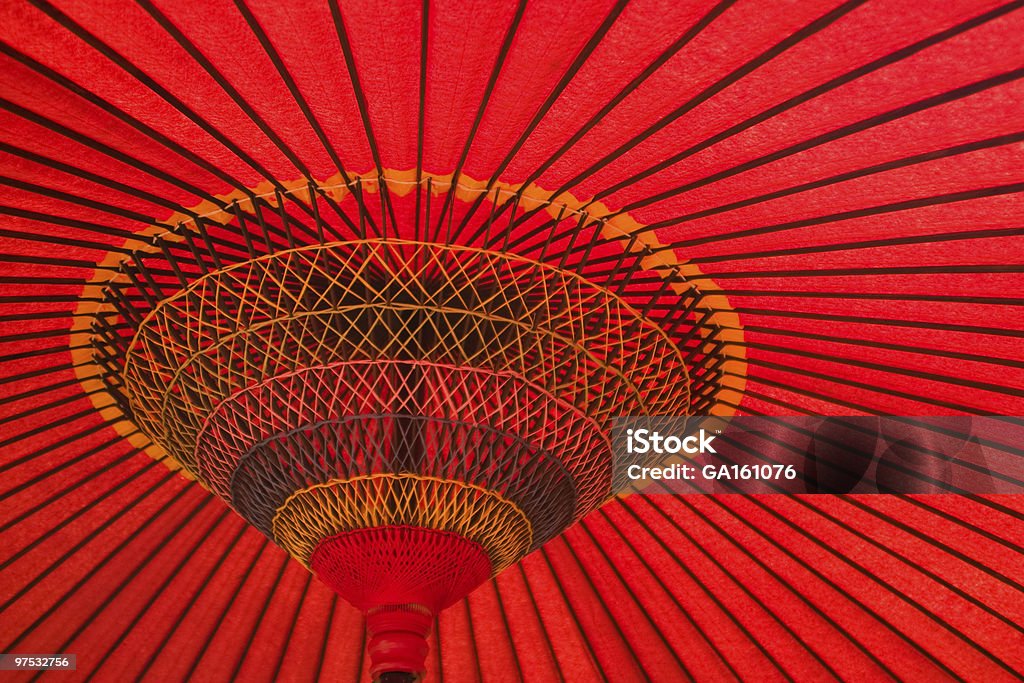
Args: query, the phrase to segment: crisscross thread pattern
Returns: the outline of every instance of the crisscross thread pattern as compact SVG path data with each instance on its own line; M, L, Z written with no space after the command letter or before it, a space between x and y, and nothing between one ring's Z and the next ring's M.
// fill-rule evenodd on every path
M662 414L684 413L688 406L687 374L681 353L661 329L611 293L573 274L509 255L462 247L380 240L307 247L278 253L231 266L201 278L154 308L143 321L129 347L122 377L138 423L193 472L197 469L193 450L204 419L218 402L256 381L308 367L352 360L414 360L480 368L525 376L602 423L613 413Z
M324 483L294 493L277 512L272 522L274 538L293 556L308 567L313 552L322 539L359 528L397 526L419 527L455 533L478 544L488 552L495 574L524 556L532 544L532 525L523 512L509 501L492 492L460 482L433 479L411 474L392 475L387 474Z

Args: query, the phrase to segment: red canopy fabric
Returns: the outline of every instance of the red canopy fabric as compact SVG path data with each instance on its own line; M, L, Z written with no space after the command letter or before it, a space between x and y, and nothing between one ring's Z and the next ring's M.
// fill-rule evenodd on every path
M525 186L632 221L718 292L745 358L729 409L742 414L1024 414L1024 200L1024 2L779 2L533 1L523 2L150 2L29 0L0 5L0 510L0 652L76 652L79 678L102 680L356 680L365 668L362 617L202 489L146 456L141 435L113 429L98 409L103 391L75 374L91 353L83 335L98 264L149 227L210 210L249 190L323 183L338 175ZM632 497L614 501L441 615L431 640L428 680L943 679L1012 680L1024 670L1024 501L1014 496Z

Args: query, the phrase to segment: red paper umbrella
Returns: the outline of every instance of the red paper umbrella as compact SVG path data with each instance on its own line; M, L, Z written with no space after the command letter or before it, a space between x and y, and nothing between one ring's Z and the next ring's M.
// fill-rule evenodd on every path
M1018 497L1020 441L951 464L931 456L948 448L992 448L992 438L953 426L922 446L871 416L1024 415L1024 228L1023 2L525 2L26 2L0 7L0 280L0 492L0 653L76 655L77 676L97 680L447 680L1016 679L1024 668L1024 502ZM828 468L837 445L889 439L871 476L878 491L952 491L963 495L614 495L622 489L610 439L615 415L865 416L807 430L799 486L781 490L847 494L858 481ZM793 444L767 430L736 441L749 454Z

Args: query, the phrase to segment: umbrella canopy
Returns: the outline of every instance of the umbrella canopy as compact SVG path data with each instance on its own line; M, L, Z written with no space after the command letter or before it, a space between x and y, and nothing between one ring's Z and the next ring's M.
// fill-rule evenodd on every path
M215 475L188 461L188 451L154 445L154 421L121 399L162 388L162 370L131 372L116 336L133 315L180 277L186 287L204 273L266 254L340 242L400 242L413 247L360 261L409 272L413 263L445 277L424 278L421 292L501 299L509 311L533 301L516 283L551 280L545 267L599 281L614 303L585 307L600 295L573 288L561 311L599 311L597 319L569 316L578 334L600 331L610 349L644 325L630 309L670 330L684 361L671 372L637 351L629 386L643 385L634 406L724 415L1024 415L1024 2L6 2L0 7L0 652L77 654L79 676L107 680L356 680L368 674L363 616L183 472ZM1024 502L1016 496L633 496L560 511L538 504L554 538L431 620L427 680L612 680L897 678L1003 680L1024 671ZM299 271L322 272L333 307L360 295L348 260L309 261ZM477 387L442 364L401 371L401 386ZM467 333L466 320L447 319L461 360L505 337L503 329ZM482 565L474 586L505 553L516 559L532 547L480 542L464 551ZM360 328L359 343L377 348L403 338L403 317L391 329ZM274 263L224 289L262 295ZM571 385L581 396L616 384L582 371ZM177 412L162 446L196 443ZM619 398L590 402L578 425L613 413ZM228 428L255 414L240 402L216 444L243 438ZM459 280L455 263L475 262L495 277ZM174 355L154 342L146 368ZM307 561L319 537L288 548ZM251 373L265 367L241 350L235 358ZM393 298L402 308L423 303L407 290ZM526 353L506 360L516 368L538 368ZM205 300L219 314L232 308L212 293ZM174 316L154 327L168 340Z

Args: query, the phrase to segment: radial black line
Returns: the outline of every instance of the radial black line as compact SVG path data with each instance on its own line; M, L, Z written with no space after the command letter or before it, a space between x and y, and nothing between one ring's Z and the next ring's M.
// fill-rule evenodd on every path
M628 4L628 0L617 0L606 16L592 34L535 113L525 128L498 165L492 172L486 186L486 191L479 196L462 220L458 230L460 234L464 231L470 218L475 212L486 193L490 191L503 173L573 79L586 61L593 53ZM467 243L472 244L479 234L470 237Z
M150 464L140 468L117 485L75 511L22 547L0 565L0 570L6 569L41 545L50 540L53 534L57 533L82 517L98 505L108 500L113 495L118 494L136 479L147 474L155 468L163 467L155 460L150 459ZM57 494L22 514L4 527L2 531L12 528L40 510L53 503L80 485L88 483L94 476L104 476L110 471L132 459L142 449L137 449L128 453L109 465L99 469L92 475L83 478L74 484L67 486Z
M845 475L854 475L859 477L859 483L863 482L878 487L878 480L865 476L860 476L856 471L852 471L845 466L850 456L855 456L858 460L866 461L865 471L874 459L874 454L866 454L831 439L822 440L843 450L846 457L840 462L835 461L828 463L829 468ZM892 462L887 465L892 469L946 493L963 494L965 490L930 476L914 468ZM718 438L743 451L748 455L769 464L779 464L761 452L725 434ZM806 454L791 441L784 440L772 434L764 434L759 437L782 448L799 457L806 457ZM797 426L787 424L782 420L770 420L774 424L785 427L791 431L806 436L815 437L811 432ZM920 444L912 443L910 447L919 452L941 457L946 454L935 451ZM951 458L950 462L991 475L989 471L957 458ZM786 489L770 481L764 484L776 494L787 494ZM719 456L726 464L733 465L742 464L724 456ZM797 477L806 484L808 480L802 471ZM856 425L845 423L845 425L863 433ZM744 493L734 487L730 487L739 493ZM1023 486L1024 482L1015 482L1019 486ZM820 493L815 490L811 490L807 493Z
M34 124L47 129L72 141L101 153L156 178L203 199L216 203L215 199L196 186L86 135L54 121L4 98L0 97L0 107Z
M1024 554L1024 546L999 536L988 530L977 526L964 519L955 516L943 510L928 504L926 499L907 494L893 494L897 498L906 503L917 507L966 529L987 539L992 542L1019 554ZM986 498L972 494L962 496L994 511L1005 512L1006 508ZM890 515L889 519L894 524L902 524L896 518ZM977 566L977 561L971 560L972 566ZM1021 518L1018 512L1016 519Z
M1024 634L1024 626L1003 614L911 558L897 553L886 544L878 541L825 510L815 509L819 514L886 553L913 567L930 578L1002 622L1012 629ZM996 580L1024 594L1024 586L1016 580L981 563L953 547L943 544L936 539L887 515L882 514L876 509L863 503L854 496L839 496L838 500L871 514L874 518L882 520L930 545L937 547L941 545L943 551L961 561L987 574ZM804 499L798 497L797 501L804 506L814 506Z
M25 332L14 334L0 335L0 344L22 341L35 341L47 339L51 339L55 337L67 337L69 334L69 330L65 328L52 328L50 329L38 330L30 332ZM0 405L10 400L10 397L0 397Z
M66 591L43 613L8 645L5 649L16 650L19 643L43 623L57 609L69 598L73 595L117 554L138 537L151 524L183 498L190 489L182 488L167 501L149 518L141 522L135 530L124 539L87 573ZM0 611L4 611L27 594L53 571L129 510L125 507L81 540L70 550L65 552L62 557L34 576L0 607ZM173 478L173 473L169 473L146 493L150 493L163 484ZM194 508L200 507L211 501L210 496L200 500ZM142 501L140 496L134 503Z
M877 292L825 291L770 289L752 289L730 288L727 293L730 298L739 297L765 298L774 297L787 298L832 299L911 302L950 303L963 303L981 305L993 305L1017 307L1024 307L1024 298L1013 297L927 293ZM657 306L659 302L655 301L653 305Z
M999 452L1019 457L1024 457L1024 449L1007 443L1002 443L985 437L971 434L972 439L980 445ZM955 437L967 435L960 432L954 431L926 422L916 422L914 418L901 418L893 416L884 416L889 419L920 427L929 431ZM846 407L865 412L870 412L874 410L857 403L849 403ZM779 386L792 391L800 388L779 382L772 382L770 386ZM796 410L796 405L789 403L778 403L784 407ZM1021 482L1000 474L1000 477L1019 485ZM977 466L965 463L967 467L976 468ZM760 413L752 412L756 415L764 415ZM993 416L984 416L991 419ZM877 412L873 414L884 415ZM813 397L818 397L816 393ZM761 398L765 397L759 394ZM924 450L930 453L934 452Z
M522 185L527 186L536 182L543 174L549 168L591 130L604 120L608 113L612 110L662 66L678 53L715 20L734 4L737 0L721 0L660 54L590 118L565 142L543 162L523 181ZM504 211L506 206L499 208L499 213Z
M466 631L472 653L471 661L473 662L476 676L475 680L484 680L480 662L480 654L477 645L475 631L473 623L471 602L467 596L461 600L461 604L464 606L467 625Z
M100 211L145 224L156 224L160 223L153 217L108 203L80 197L67 192L6 176L0 176L0 185L16 188L23 191ZM101 226L105 229L110 229L106 226Z
M66 14L55 7L47 0L28 0L37 8L105 57L162 99L222 145L229 151L273 184L283 190L270 172L197 113L118 52L75 22Z
M73 319L79 317L89 317L82 314L76 314L73 310L63 309L52 311L38 311L36 306L30 311L24 311L0 315L0 324L14 322L27 322L43 320ZM11 304L34 303L77 303L81 301L80 297L73 295L54 295L54 300L45 295L25 296L0 296L0 309ZM9 284L17 284L16 281Z
M986 497L972 492L963 496L974 502L999 511L1004 514L1017 520L1024 521L1024 513L1014 509L1005 506L998 502L998 497Z
M97 224L8 206L0 206L0 215L12 216L43 223L49 226L58 225L80 229L89 232L129 239L136 236L133 232L106 228ZM72 246L104 252L131 253L128 249L112 244L52 234L36 234L7 229L0 229L0 237L6 237L39 243L46 243L64 246ZM76 259L56 259L52 257L21 257L11 254L4 254L5 261L20 258L33 258L40 259L41 264L46 262L74 267L99 269L95 261Z
M174 202L145 191L65 163L36 153L21 149L0 141L0 151L27 160L44 167L82 179L167 209L173 212L179 212L195 218L197 214Z
M262 26L243 0L235 0L235 5L255 36L297 105L334 165L341 175L346 185L352 185L352 180L334 147L330 142L326 134L298 87L277 50L276 50Z
M570 223L563 231L558 231L557 227L563 220L568 209L567 204L548 201L533 211L532 215L536 215L540 209L546 210L552 206L560 206L558 216L548 218L538 225L527 230L515 231L517 235L513 240L512 235L516 219L514 208L509 215L509 227L499 235L503 242L502 252L515 248L520 253L530 253L536 249L538 244L542 244L541 253L546 254L547 250L553 242L564 239L569 240L569 245L561 249L562 253L562 264L568 263L571 256L577 256L582 252L582 263L588 262L588 252L594 248L597 237L602 237L604 244L627 240L632 245L638 237L631 233L624 233L606 238L601 233L607 222L607 218L593 219L583 210L571 212L579 216L575 223ZM577 241L583 229L590 227L591 239L586 241ZM491 248L497 243L497 238L484 243L486 248ZM607 256L594 261L600 263L610 260ZM495 206L495 214L500 213L504 207Z
M948 676L956 678L956 674L949 667L921 644L893 624L880 613L870 608L860 600L841 587L820 571L804 561L777 540L771 534L743 518L714 496L706 496L710 501L752 530L820 580L841 594L850 602L874 618L890 632L911 647ZM800 535L813 541L817 540L795 525L791 525ZM829 553L841 560L845 559L826 544L821 544ZM690 504L682 497L682 503L696 513L696 508ZM757 497L743 497L757 504ZM897 591L894 596L898 599L905 596ZM703 514L697 513L701 518L705 518ZM867 578L875 578L868 574ZM889 584L881 584L883 588Z
M838 129L822 135L740 164L674 189L674 195L690 191L765 165L821 145L864 130L935 107L969 97L989 89L1012 82L1024 76L1024 69L1016 69L942 93ZM675 225L675 219L667 219L646 225L643 230L655 230Z
M560 679L560 683L564 682L564 678L561 674L558 658L553 648L550 633L541 615L537 602L536 596L522 563L517 563L513 566L518 572L527 595L528 600L535 622L544 634L543 642L546 647L548 655ZM592 663L596 666L596 659L581 633L583 639ZM497 579L492 579L493 583L498 584Z
M812 371L755 357L747 357L747 364L782 371L797 376L834 383L829 387L839 389L839 385L860 389L880 395L902 398L910 401L949 409L974 415L985 415L988 411L929 396L921 396L916 393L888 388L883 388L855 380L839 377L822 372ZM757 377L756 381L767 383L766 378ZM838 403L834 398L831 402Z
M681 672L688 673L688 669L684 664L679 655L671 645L669 639L664 632L651 617L644 604L633 591L629 589L629 585L625 580L618 568L612 562L604 547L598 543L586 524L581 524L580 527L592 546L597 550L606 565L612 571L623 590L619 595L626 595L641 614L644 620L657 636L663 649L668 652ZM591 574L584 565L568 537L562 535L562 540L582 573L589 578ZM593 580L589 582L595 594L605 603L609 602ZM631 648L636 649L625 637L622 642ZM649 673L644 667L644 674L652 680Z
M569 603L568 596L551 563L546 550L542 548L534 557L540 556L544 561L550 583L557 588L566 612L572 626L586 649L594 671L604 683L607 683L608 679L604 674L596 653L578 616ZM537 595L529 585L529 575L520 563L515 563L522 573L523 581L527 588L532 604L540 615L540 610L537 604ZM553 655L555 650L551 649L554 660L558 663L558 658ZM534 564L542 565L539 561ZM539 567L536 571L542 571Z
M14 412L0 416L0 426L33 416L42 415L48 411L66 406L76 402L84 397L90 397L107 392L105 389L93 389L93 390L76 393L26 408L19 412ZM31 392L35 396L43 396L53 389L48 388L41 388ZM67 386L79 383L77 378L63 384Z
M808 350L747 340L745 344L747 348L775 352L781 354L842 364L860 368L932 381L945 384L960 386L1013 396L1024 396L1024 388L987 382L956 376L903 367L842 356L829 355Z
M73 259L58 257L49 257L30 255L21 255L6 253L0 253L0 263L14 263L52 266L66 268L78 268L87 269L89 273L95 270L110 272L116 272L116 269L105 267L97 267L96 262L83 259ZM79 301L97 301L97 299L86 297L79 297ZM18 300L18 295L3 298L7 300ZM45 243L50 240L38 240Z
M552 197L558 197L565 193L585 179L615 161L659 131L743 77L806 39L823 30L868 0L848 0L792 34L775 45L722 78L682 105L659 119L642 132L634 136L570 179L564 182L552 193Z
M754 504L799 533L818 547L828 552L863 576L872 580L878 585L917 610L932 621L1001 668L1008 672L1011 676L1016 673L1013 667L998 656L982 646L976 641L954 625L934 613L921 603L880 578L868 569L845 554L839 552L829 543L813 535L771 506L756 497L748 497ZM802 501L799 497L791 496L785 498L803 505L808 509L827 519L819 510ZM948 671L948 667L943 663L943 668Z
M750 551L748 547L737 540L716 522L689 503L686 496L676 496L684 506L704 524L712 529L724 540L743 554L782 587L825 622L868 659L894 680L900 680L888 665L829 614L823 610L822 606L808 598L804 589L793 584L757 554ZM643 501L679 533L685 537L689 536L678 521L653 502L649 496L637 496L633 498ZM673 555L671 549L650 528L629 505L623 505L632 516L639 521L669 554ZM756 534L774 545L785 554L802 565L801 561L776 543L773 538L758 529L747 524ZM832 587L842 596L850 598L841 588L835 586L821 575L819 578ZM869 615L876 616L851 598L850 602ZM731 515L731 510L720 505Z
M852 401L829 396L808 389L804 387L762 377L752 377L740 376L748 381L744 394L805 415L812 415L817 414L797 404L758 392L756 388L757 384L783 389L789 394L821 401L838 407L851 409L859 413L878 416L885 415L885 411L879 409L873 405L865 405ZM744 411L748 410L747 406L743 406Z
M962 433L949 431L927 422L914 422L914 418L901 418L886 414L871 407L853 402L843 402L842 407L850 408L865 414L883 417L915 425L932 432L956 436L966 436ZM747 389L745 394L763 401L806 416L821 416L803 407L778 398L762 394L755 389ZM1024 456L1024 449L993 441L971 434L971 439L979 445L1016 456ZM728 404L735 409L742 410L742 415L754 415L772 420L775 424L788 427L803 434L809 434L804 429L785 424L785 418L779 418L772 414L768 414L751 407ZM821 395L800 390L800 387L791 386L781 382L763 382L769 386L782 388L792 393L827 402ZM939 452L917 443L907 445L918 452L940 456ZM954 460L970 468L981 471L977 465L966 461ZM973 494L968 491L958 491L960 497L969 497ZM893 465L898 469L902 469L906 473L916 476L913 471ZM1006 479L1017 486L1021 484L1015 480ZM981 498L986 504L991 505L989 499ZM993 419L997 416L985 415L989 419ZM854 426L855 431L864 431ZM941 483L929 478L930 482ZM984 474L992 474L987 469Z
M420 41L417 104L416 141L416 202L414 212L414 224L413 239L418 241L425 240L427 229L423 229L421 238L421 207L423 203L423 189L422 185L425 137L426 101L427 79L427 65L429 52L430 0L421 0L420 7ZM429 219L425 222L429 226Z
M364 619L364 628L361 629L360 642L358 649L358 657L354 675L352 676L352 680L358 680L364 673L366 653L368 641L368 635L365 628L365 616ZM432 631L435 636L432 643L438 654L437 659L440 667L441 656L440 643L440 639L435 637L438 630L437 618L435 617ZM443 676L439 676L439 680L443 680Z
M689 681L696 680L692 672L669 641L651 618L648 609L629 588L628 582L612 561L608 552L590 529L590 521L584 521L579 526L586 535L591 545L597 549L606 564L614 573L618 582L631 597L646 620L655 630L665 650L669 652L678 667ZM690 627L739 680L739 676L728 661L723 652L719 650L703 631L698 628L691 615L666 586L647 561L623 535L619 529L614 528L603 508L596 510L602 517L616 532L635 557L648 571L686 620Z
M669 113L659 117L657 121L565 182L554 192L554 196L559 196L631 150L714 96L797 45L829 27L837 21L867 2L867 0L848 0L796 31L723 77Z
M270 543L268 539L264 537L258 549L244 572L237 578L234 589L214 623L207 637L202 640L202 645L193 657L190 667L184 676L184 680L193 680L196 670L208 651L227 615L235 605L239 595L247 582L252 576L256 565L260 563L266 555L266 551ZM188 610L195 606L197 596L202 592L202 588L193 598Z
M45 276L25 275L23 276L0 276L0 284L7 285L49 285L55 287L61 287L65 286L82 288L84 284L83 278L79 276ZM64 309L59 317L65 318L74 318L76 313ZM10 316L0 316L0 322L11 319ZM33 318L14 318L23 322ZM27 313L23 316L40 315ZM69 332L65 327L64 329L65 334Z
M313 581L313 575L307 572L304 577L303 588L299 595L291 622L290 626L286 632L289 633L295 633L298 628L298 620L301 613L306 604L306 599ZM279 648L279 653L270 679L276 681L282 680L281 671L287 652L287 647ZM286 563L290 561L286 559Z
M971 334L1010 337L1024 337L1024 330L1019 330L936 322L899 319L804 312L741 306L733 308L733 312L774 317L787 317L845 323L903 327L951 332L962 332ZM721 277L717 274L716 279Z
M69 362L57 363L47 364L44 368L35 369L0 378L0 386L11 383L15 383L56 372L63 372L75 369L75 365Z
M32 507L6 520L0 527L0 534L27 520L34 514L58 500L82 484L98 477L103 476L127 463L144 450L140 447L133 447L119 456L90 473L83 476L61 489L47 491L48 495ZM53 476L69 467L89 459L106 450L124 444L124 437L118 434L104 442L85 451L74 458L15 487L4 493L4 497L11 497L24 490ZM93 502L63 518L54 528L58 529L72 522L87 509L113 493L121 490L123 484L119 483L100 496ZM138 476L143 472L151 470L156 461L152 459L133 474L125 478L124 483ZM27 548L45 540L45 534L21 550L17 554L27 552ZM0 569L5 568L15 560L10 558L0 565Z
M760 401L774 405L785 409L790 412L803 416L814 416L818 414L803 406L772 396L762 393L753 388L748 384L743 393L744 397L749 396ZM738 414L745 415L767 415L746 405L742 406L736 403L729 404ZM864 413L871 414L868 409L863 409Z
M724 434L717 437L727 444L743 451L748 455L771 465L781 464L779 462L741 442L736 441L730 434ZM845 447L832 440L825 439L828 443L834 446L838 445L847 457L852 456L869 464L873 457L852 448ZM763 440L771 442L783 447L801 457L806 458L807 454L799 451L788 441L783 441L770 434L758 435ZM854 474L845 465L845 459L842 464L835 462L829 462L829 468L847 475ZM787 494L787 490L773 481L765 481L764 485L775 494ZM804 472L799 470L796 477L806 488L810 488L807 484L812 484ZM810 436L810 431L795 426L782 424L794 432ZM723 455L718 456L719 460L728 465L737 465L741 464ZM916 476L916 472L900 468L912 476ZM933 479L925 478L926 483L938 483ZM734 486L734 492L743 493ZM808 493L819 493L811 489ZM874 483L873 479L868 483Z
M273 598L284 574L290 563L290 559L286 554L281 553L279 569L267 596L259 610L258 615L251 628L244 646L240 650L229 680L239 680L241 669L248 657L251 648L255 640L256 635L266 616Z
M796 330L787 330L757 325L744 325L741 330L737 327L732 330L799 339L808 339L836 344L841 344L866 348L876 348L905 353L913 353L922 355L952 358L996 366L1004 366L1010 368L1024 368L1024 361L1011 358L1002 358L959 351L953 351L862 339L856 339Z
M492 579L487 582L488 587L493 591L495 600L498 606L498 610L503 628L505 640L509 645L516 674L518 680L523 679L523 670L518 651L512 632L506 609L497 582Z
M174 621L169 624L164 632L163 637L157 647L153 648L149 656L143 664L137 680L144 680L156 659L166 651L166 645L177 631L190 611L195 605L199 596L206 590L227 559L234 556L234 551L240 540L246 536L247 526L240 520L234 520L240 529L233 540L224 550L213 564L189 600L178 600L181 608ZM95 676L96 669L91 673Z
M959 429L936 424L923 417L904 417L892 415L886 416L889 421L902 423L931 433L965 439L969 437L979 445L1019 457L1024 457L1024 448L998 442L973 433L973 427L964 432ZM806 435L811 434L799 426L788 424L785 417L765 416L766 419L774 424ZM936 454L939 453L921 444L909 444L912 448L923 453ZM863 433L869 433L857 424L848 424L849 429ZM968 468L977 466L964 463ZM845 416L828 416L835 418L841 418ZM995 416L984 416L991 419Z
M680 249L753 236L777 233L807 227L824 225L849 220L947 204L1012 194L1024 193L1024 183L1011 183L1011 184L954 192L927 197L901 201L870 207L845 211L827 215L785 222L773 225L731 231L720 234L675 241L658 247L657 251ZM691 259L695 262L713 262L719 259L715 255ZM915 244L914 240L921 237L904 237L893 244ZM727 260L747 257L747 254L733 254L720 259ZM789 250L778 250L779 255L784 254ZM648 228L658 224L649 224ZM792 253L803 253L798 250Z
M160 590L169 584L192 558L192 553L196 551L210 538L212 534L228 516L231 511L225 507L206 529L201 532L203 522L199 521L189 526L189 535L180 533L187 523L196 518L213 498L209 498L198 504L194 510L184 517L175 534L169 536L183 537L195 539L190 552L184 552L174 571L168 573L167 577L153 593L151 598L136 615L130 625L133 625L146 614L148 608L160 597L165 597ZM141 574L143 570L159 557L167 544L163 544L158 551L145 556L142 561L133 565L131 570L105 598L95 606L89 614L69 636L56 649L62 652L69 650L76 639L120 596L124 594L130 584ZM41 669L30 680L35 681L45 673ZM215 507L210 509L212 514L217 511ZM104 662L106 657L94 661Z
M716 593L703 582L661 538L657 537L647 522L634 511L631 506L623 501L620 506L666 553L665 557L670 558L733 624L780 673L789 680L793 678L747 626L739 621L732 610L727 609ZM680 527L676 527L677 531L712 564L751 600L756 604L818 663L838 679L836 672L822 657L805 642L776 614L722 563L691 535ZM682 604L634 545L602 508L600 514L617 534L682 612ZM744 679L734 668L725 655L689 616L688 621L738 681Z
M100 96L29 56L0 41L0 53L5 54L72 93L175 153L236 189L244 189L244 185L217 166L202 158L193 151L179 144L148 125L130 115Z
M256 219L256 223L259 227L260 235L266 248L266 252L269 253L277 250L280 243L276 243L271 236L271 233L278 237L283 237L287 242L287 237L283 235L283 230L266 222L261 203L266 205L266 201L260 199L253 195L249 196L251 206Z
M1024 5L1021 0L1011 2L890 53L797 95L696 144L649 168L621 182L598 193L593 200L597 201L661 171L701 151L787 111L810 100L837 89L841 86L909 57L1004 15ZM648 198L631 203L619 209L617 213L629 211L656 200Z
M231 213L238 228L238 233L241 237L246 248L247 256L251 260L256 258L256 254L252 234L239 210L239 205L236 200L229 207ZM317 219L317 225L320 226L321 222Z
M558 590L569 616L574 624L582 642L586 647L595 671L605 683L609 681L590 642L590 638L585 630L567 593L559 575L555 570L548 553L548 547L541 547L535 556L539 555L543 561L551 581ZM629 652L633 665L632 669L637 671L638 667L634 652ZM607 606L602 604L601 606L606 618L615 623L608 612Z
M585 227L599 232L604 223L589 219L589 214L583 211L570 211L579 217L559 233L556 228L565 218L568 207L565 203L555 203L549 201L544 204L545 211L552 206L559 206L558 214L527 230L513 231L513 223L516 217L514 209L510 211L508 228L503 232L502 239L506 240L504 251L515 249L521 253L529 253L537 248L538 243L542 243L541 253L546 254L548 247L554 242L561 239L575 240ZM582 249L587 242L583 242L572 250L565 250L564 257L568 258L574 251ZM494 217L499 216L505 207L501 205L494 208ZM485 243L486 248L493 248L495 241ZM536 240L530 245L530 240ZM512 237L514 231L516 236Z
M95 407L91 407L68 416L63 416L48 423L10 437L0 442L0 449L6 448L27 438L35 437L50 432L61 433L62 428L84 417L96 415ZM100 421L88 428L60 439L53 443L43 445L35 451L0 465L0 472L6 471L38 456L53 453L53 451L74 442L83 437L94 433L109 426L107 422Z
M1010 227L940 233L894 238L878 238L831 244L760 250L751 252L716 254L704 256L695 255L687 259L688 263L701 264L773 258L786 256L855 251L882 247L924 244L931 244L1011 237L1019 237L1024 235L1024 228ZM814 226L843 220L890 212L863 209L858 211L871 211L870 214L851 216L841 218L825 217L819 224L818 219L809 219L809 225L780 228L779 231ZM731 233L729 239L739 238L738 233ZM772 226L773 229L765 232L775 232L779 226ZM1024 191L1023 187L1011 193ZM607 261L609 257L604 257L601 261ZM899 211L904 209L898 208L892 211ZM935 205L945 202L936 201Z
M717 656L718 660L731 672L737 681L742 679L726 655L697 623L687 608L666 585L662 579L650 564L644 554L641 554L616 525L610 522L610 518L603 507L597 511L631 551L636 559L641 562L665 594L673 603L685 619L693 631L710 650ZM706 595L709 590L698 581L687 566L680 562L678 558L674 558L677 564ZM589 529L590 520L584 520L581 526L593 540L593 535ZM684 664L680 663L689 680L695 680L691 671ZM620 501L620 505L625 508L625 504ZM602 551L603 555L607 558L607 554ZM714 597L708 596L714 602Z
M180 575L191 558L191 554L185 554L182 560L150 598L142 607L135 616L122 630L116 639L110 644L105 653L94 660L100 663L87 676L85 680L91 682L105 663L131 633L135 627L161 597L166 599L170 593L166 591L171 582ZM237 533L225 547L218 561L206 576L201 585L206 584L220 565L233 551L239 540L243 537L246 527L241 524L236 524L239 528ZM197 551L212 535L212 529L197 542L195 549ZM215 525L220 528L225 517L234 523L232 518L226 517L227 509ZM154 649L151 658L164 650L162 646L167 643L161 643L160 647ZM144 665L143 672L148 668Z
M322 680L323 666L326 659L327 649L328 643L333 642L332 637L332 632L339 596L332 591L329 599L330 607L327 614L326 625L317 659L317 662L314 681L318 681Z
M354 236L362 238L358 225L330 195L317 185L314 192L310 192L310 198L315 194L318 199L323 201L345 224ZM350 192L357 203L357 210L361 215L365 213L365 221L376 231L377 225L363 203L362 193ZM339 240L346 239L332 223L325 223ZM356 180L355 184L361 184L362 178ZM315 207L315 199L310 205Z
M526 10L526 0L518 0L515 12L510 23L505 32L472 123L459 157L454 168L449 192L445 196L439 215L435 235L440 234L441 226L447 216L456 192L463 168L489 102L501 73L505 61L510 51L514 36ZM480 196L479 201L489 193L490 185Z
M1018 132L947 147L869 166L788 187L783 189L704 209L675 217L677 225L803 193L837 185L842 183L934 161L948 159L978 151L1014 144L1024 140L1024 132ZM619 209L616 213L626 213L625 209Z
M355 62L342 11L336 0L328 0L331 16L342 52L369 148L380 180L378 184L381 199L382 211L386 210L393 226L397 226L397 222L390 198L390 191L384 179L384 166L372 125L368 105ZM383 225L380 230L382 237L388 233ZM367 220L372 220L367 211Z
M1024 426L1024 417L1016 415L996 414L989 417L995 420L1018 426Z
M921 422L922 418L895 416L888 416L893 421L915 426L922 426L940 434L957 437L965 434L954 429L931 424L927 422ZM999 442L976 434L971 436L977 443L999 451L1017 456L1024 457L1024 447ZM996 420L1003 416L986 415L988 420Z

